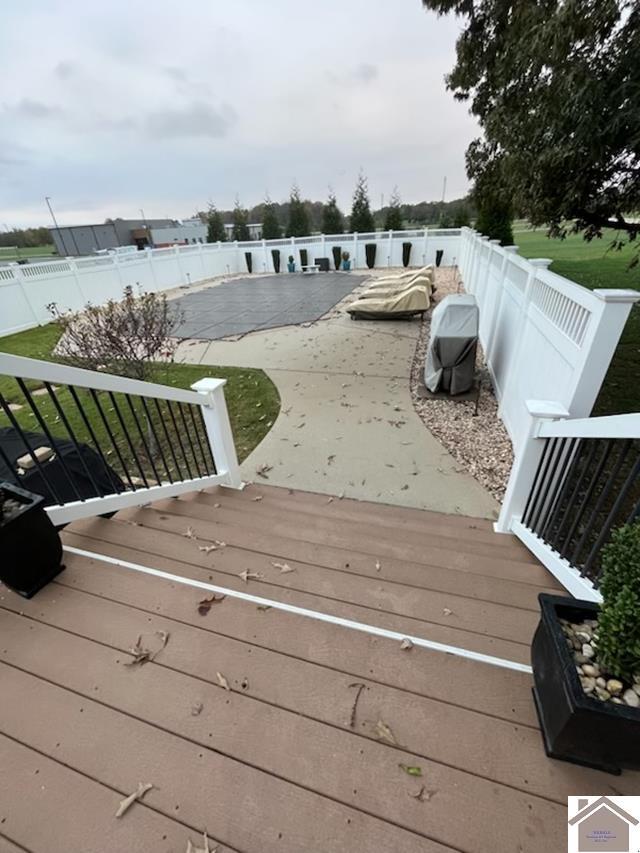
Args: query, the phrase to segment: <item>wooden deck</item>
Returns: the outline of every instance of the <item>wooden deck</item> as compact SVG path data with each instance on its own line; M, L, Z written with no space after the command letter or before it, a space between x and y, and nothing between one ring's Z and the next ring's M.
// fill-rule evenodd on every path
M639 792L639 774L612 777L545 758L532 702L530 675L418 647L403 651L399 642L226 596L203 616L197 610L203 591L77 555L68 555L60 578L29 603L0 588L0 851L43 853L184 853L189 838L199 848L206 828L213 850L249 853L441 853L452 850L468 853L546 853L566 848L566 796ZM518 662L526 662L537 615L536 593L559 587L515 540L493 534L489 522L291 492L266 485L190 496L103 519L75 523L63 536L68 545L287 603ZM168 632L168 642L151 663L126 667L138 635L143 646L159 648L157 632ZM119 801L143 781L155 786L119 820L114 817ZM265 576L245 583L238 574L246 570ZM208 553L200 549L217 540L227 543ZM421 777L409 775L402 767L420 767ZM283 573L272 563L285 563L294 570Z

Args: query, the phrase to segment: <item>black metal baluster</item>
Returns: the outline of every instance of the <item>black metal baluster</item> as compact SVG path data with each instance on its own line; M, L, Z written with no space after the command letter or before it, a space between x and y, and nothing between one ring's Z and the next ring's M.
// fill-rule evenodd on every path
M110 481L115 493L120 493L122 486L107 461L100 444L88 418L74 386L67 386L85 426L90 436L96 451L100 458L108 480Z
M187 406L190 417L194 434L198 444L205 474L209 474L210 472L208 463L198 427L194 414L194 409L195 407L192 403ZM196 407L200 409L200 406Z
M159 486L160 483L160 477L157 470L149 447L145 436L142 429L129 394L124 395L130 410L144 449L147 456L156 481Z
M127 443L128 444L144 485L147 489L149 487L145 472L141 464L127 428L119 408L113 392L109 391L108 394L119 422Z
M593 565L617 517L630 490L640 475L640 458L638 458L632 467L611 509L603 526L584 563L583 569L583 573L588 576ZM599 580L600 574L599 570L594 579L594 583Z
M193 475L182 442L176 420L171 403L171 401L167 400L167 407L173 424L175 436L179 444L183 460L185 464L189 478L189 479L193 479Z
M598 447L598 440L580 439L581 443L579 450L576 455L576 468L583 464L582 470L579 475L567 503L555 535L556 549L560 554L562 547L562 531L567 522L571 522L573 508L581 489L583 483L590 469ZM591 447L585 461L581 450L589 446Z
M73 430L50 384L45 382L45 386L57 412L67 432L89 481L96 495L98 495L100 490L90 469L84 457L82 450Z
M166 425L165 418L161 410L158 399L154 397L154 401L166 439L168 447L174 461L176 467L177 477L178 481L184 479L177 456Z
M571 438L564 441L565 455L558 473L558 478L557 482L562 484L560 489L556 488L557 496L549 511L540 535L542 539L553 547L553 543L548 540L559 515L562 511L563 504L570 487L573 471L579 457L581 439L577 438Z
M622 444L619 457L612 472L609 472L607 479L603 488L598 498L582 536L572 554L570 562L575 566L579 568L577 561L578 557L586 542L588 535L592 530L597 519L603 507L605 501L612 489L619 474L632 442L627 438ZM582 570L580 574L585 574Z
M546 461L549 450L549 445L550 441L548 438L544 440L544 447L536 471L532 485L526 503L522 518L522 522L526 527L530 528L530 517L537 505L537 493L539 489L539 485L542 471Z
M217 474L217 467L213 449L209 440L209 436L202 409L202 406L197 406L200 425L205 437L204 445L208 452L211 463L209 470L214 474Z
M62 469L78 501L83 501L74 478L68 468L64 456L59 450L56 442L38 408L35 404L30 393L22 379L16 378L18 384L48 442L55 452L60 463ZM49 396L53 394L49 385L45 383Z
M534 533L538 534L538 522L546 503L550 484L550 480L548 476L549 470L555 463L556 450L558 446L558 438L552 438L549 440L550 446L545 467L541 475L541 480L539 493L536 499L536 506L531 516L530 528Z
M107 418L104 412L94 389L89 389L95 406L98 412L121 466L125 477L131 489L135 491L136 487L132 480L129 470L119 448L114 436Z
M564 542L559 547L559 555L568 560L569 550L575 534L578 529L584 515L587 510L592 496L609 457L614 444L613 440L609 440L604 443L602 457L598 463L589 483L585 494L579 503L577 511Z
M153 434L154 441L157 448L166 472L167 478L171 485L173 481L168 463L163 450L162 445L158 437L153 419L149 410L146 399L145 397L140 397L148 423Z
M185 433L187 437L188 443L191 450L193 461L199 477L203 476L197 456L191 435L184 413L183 404L178 401L178 410L180 414L181 420L184 426Z

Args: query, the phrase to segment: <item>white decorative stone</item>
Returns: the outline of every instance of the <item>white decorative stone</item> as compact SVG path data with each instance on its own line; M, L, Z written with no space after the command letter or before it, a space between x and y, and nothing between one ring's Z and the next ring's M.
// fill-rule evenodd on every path
M621 693L623 689L623 683L616 679L609 679L606 684L606 688L611 694L615 696Z
M640 707L640 697L635 691L631 689L627 689L624 693L622 698L625 703L629 706L634 707Z

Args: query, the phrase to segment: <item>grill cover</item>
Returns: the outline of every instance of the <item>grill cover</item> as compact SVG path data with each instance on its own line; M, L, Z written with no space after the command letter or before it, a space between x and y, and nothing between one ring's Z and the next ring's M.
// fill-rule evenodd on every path
M431 331L425 366L424 381L426 386L432 393L445 391L452 395L464 393L473 387L479 322L479 312L474 296L466 294L453 294L445 297L435 308L432 313Z

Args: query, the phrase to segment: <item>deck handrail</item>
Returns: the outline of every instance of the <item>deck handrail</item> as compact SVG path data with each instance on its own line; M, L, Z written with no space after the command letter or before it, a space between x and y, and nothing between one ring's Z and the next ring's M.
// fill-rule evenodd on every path
M37 491L46 497L48 515L59 526L76 519L115 512L125 507L135 506L216 485L240 488L242 484L224 393L225 379L203 378L188 390L60 364L0 353L0 376L16 382L9 399L0 391L0 427L9 427L9 435L21 452L9 454L0 442L0 460L15 485L28 487L29 471L37 480ZM34 382L42 387L33 389Z

